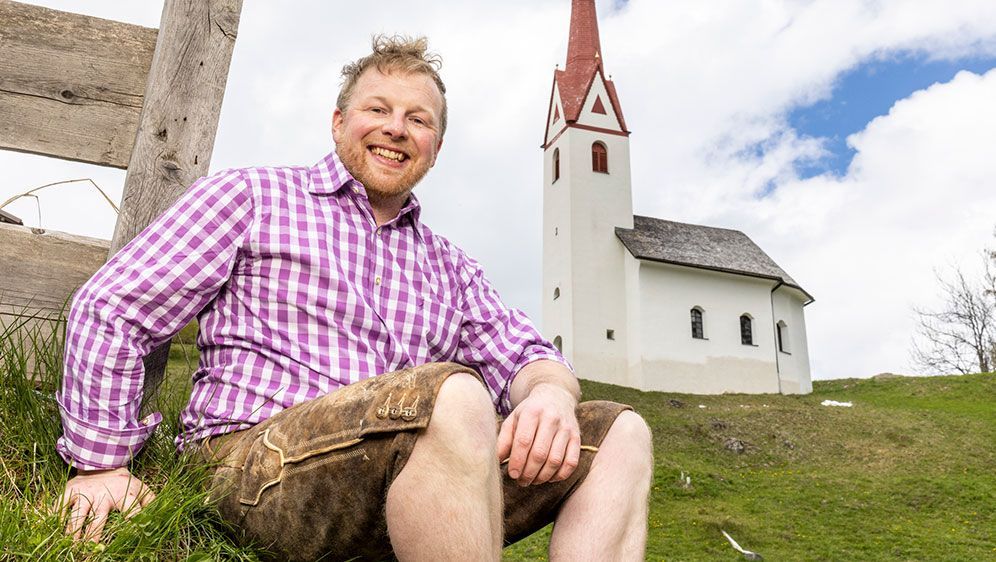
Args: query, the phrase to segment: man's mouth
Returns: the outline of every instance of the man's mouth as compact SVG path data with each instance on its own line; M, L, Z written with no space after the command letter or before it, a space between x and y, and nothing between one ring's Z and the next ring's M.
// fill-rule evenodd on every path
M370 149L373 154L392 160L399 163L404 161L409 157L404 153L377 146L370 147Z

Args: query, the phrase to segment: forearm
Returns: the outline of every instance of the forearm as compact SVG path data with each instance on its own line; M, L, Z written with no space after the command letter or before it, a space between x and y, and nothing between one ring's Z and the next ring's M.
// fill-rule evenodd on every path
M577 403L580 399L581 393L576 376L564 365L556 361L544 359L532 362L520 369L514 378L509 389L511 404L513 409L532 392L538 386L546 385L563 390Z

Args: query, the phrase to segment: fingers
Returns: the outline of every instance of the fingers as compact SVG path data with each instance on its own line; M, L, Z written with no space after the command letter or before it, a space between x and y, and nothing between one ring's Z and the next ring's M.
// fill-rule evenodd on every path
M143 508L147 506L155 499L156 495L148 487L143 485L143 492L139 494L139 499L141 507Z
M91 503L87 497L77 493L73 493L71 497L71 508L69 521L66 528L66 533L71 534L76 541L81 539L85 521L90 510Z
M126 469L85 473L81 472L67 482L65 491L60 499L59 509L68 516L65 531L77 541L84 539L99 542L103 536L109 515L112 511L121 510L126 517L130 517L154 500L155 496L145 484L130 474Z
M550 447L545 463L541 468L531 484L540 484L548 482L559 470L562 467L571 438L571 432L566 428L562 428L556 434Z
M68 517L71 513L72 506L74 502L74 495L73 491L67 488L53 508L53 513L58 515L60 517Z
M119 508L125 518L130 519L150 503L156 497L149 488L143 484L137 492L129 493L124 499L122 504Z
M573 433L569 440L565 456L564 461L555 475L549 480L552 482L558 482L567 479L574 471L577 467L580 461L581 439L579 433Z
M513 413L502 422L497 440L497 457L499 462L504 462L508 460L511 452L517 414Z
M538 427L530 449L528 453L526 464L518 481L521 486L532 485L550 458L552 446L560 430L559 424L550 420L542 420Z
M141 499L141 495L128 493L123 500L123 501L119 508L125 518L130 518L139 512L142 508Z
M512 441L512 448L509 459L508 472L509 476L513 479L518 480L523 473L530 452L533 446L533 441L536 434L538 423L538 416L535 414L519 414L516 424Z
M104 497L97 506L91 510L93 514L93 518L87 526L83 535L85 539L95 542L99 542L102 536L105 525L112 507L110 502Z

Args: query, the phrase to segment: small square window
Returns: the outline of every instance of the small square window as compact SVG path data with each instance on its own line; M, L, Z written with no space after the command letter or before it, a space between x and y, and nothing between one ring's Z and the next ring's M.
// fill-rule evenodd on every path
M606 338L609 340L615 340L615 334L613 329L607 329L606 332Z

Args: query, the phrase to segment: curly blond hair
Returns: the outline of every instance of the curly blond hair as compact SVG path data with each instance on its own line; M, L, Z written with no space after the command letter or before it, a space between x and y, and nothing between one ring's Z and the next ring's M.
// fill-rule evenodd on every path
M440 119L440 138L445 133L447 122L446 88L438 73L443 63L441 57L437 54L428 51L428 40L424 37L412 37L401 35L387 35L379 34L372 37L372 54L345 65L342 70L343 83L336 104L339 110L344 113L350 101L357 81L364 71L372 66L384 74L395 72L422 74L431 77L442 95L443 103Z

